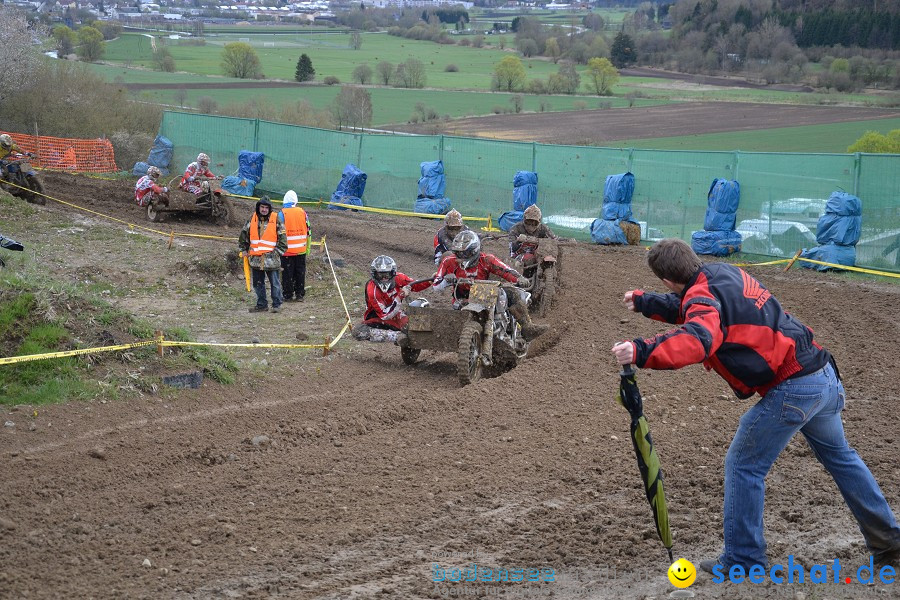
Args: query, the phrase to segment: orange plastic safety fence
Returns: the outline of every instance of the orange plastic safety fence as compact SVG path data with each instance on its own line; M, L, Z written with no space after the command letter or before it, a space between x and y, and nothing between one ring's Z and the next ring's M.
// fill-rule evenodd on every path
M119 170L116 166L112 144L108 139L79 139L38 136L9 132L0 132L9 134L21 151L34 153L38 156L33 161L33 165L40 168L78 172L103 173L111 173Z

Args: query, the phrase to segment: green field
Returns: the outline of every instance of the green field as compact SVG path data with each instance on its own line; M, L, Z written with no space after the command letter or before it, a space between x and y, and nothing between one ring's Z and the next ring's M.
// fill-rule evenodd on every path
M891 130L900 128L900 119L878 119L825 125L803 126L752 131L742 131L700 135L616 141L614 146L666 150L708 150L712 151L729 150L739 150L749 152L798 152L845 153L848 146L852 144L868 130L876 131L885 134Z
M433 108L441 117L448 116L455 118L473 115L493 114L496 106L502 111L512 108L511 98L514 94L431 90L407 90L392 88L370 87L373 107L373 126L402 123L409 120L415 105L420 102L428 108ZM340 90L340 86L304 86L299 88L186 90L188 96L184 107L196 107L198 98L205 95L214 99L222 106L231 103L242 103L252 98L264 98L272 104L277 106L306 99L316 109L327 109L333 102ZM622 98L600 98L593 96L544 95L540 96L524 95L524 111L538 112L543 101L545 110L556 111L567 111L579 108L576 103L583 103L586 109L602 108L607 103L616 108L627 106L628 102ZM173 106L179 105L175 99L176 90L153 90L140 93L143 99ZM661 103L653 100L638 100L635 105L645 106Z
M396 64L414 57L425 64L428 88L490 90L493 68L508 52L493 48L475 48L404 39L384 34L363 34L362 48L356 52L349 47L349 34L282 35L268 34L248 36L238 34L208 37L206 46L178 45L179 40L164 40L175 61L177 70L204 75L222 75L221 54L226 43L245 40L257 50L266 79L293 80L298 59L302 52L309 55L316 71L316 79L321 81L325 76L336 76L343 82L350 82L353 69L360 64L366 63L374 70L378 62L385 60ZM139 34L126 34L108 43L104 61L153 68L150 39ZM529 78L545 78L559 68L551 62L540 59L523 59ZM448 64L456 65L459 72L451 73L444 70Z

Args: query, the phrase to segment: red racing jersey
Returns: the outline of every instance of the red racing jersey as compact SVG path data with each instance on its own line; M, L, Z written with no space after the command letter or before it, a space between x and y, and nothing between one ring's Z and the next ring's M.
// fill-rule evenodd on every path
M375 319L383 321L391 319L401 313L401 305L403 298L401 289L413 281L410 277L402 273L398 272L395 277L395 286L385 293L371 279L366 286L366 309L364 315L364 321ZM412 285L410 290L417 292L425 289L432 285L430 280Z
M518 272L501 261L492 254L482 253L476 263L471 267L467 269L461 265L455 255L448 256L442 260L435 278L436 283L442 281L445 275L452 274L459 278L468 278L486 280L492 274L512 283L516 283L521 276ZM468 298L470 284L461 284L456 287L456 297L461 298Z
M789 378L814 372L833 360L829 352L816 343L811 329L783 310L779 303L761 283L740 268L724 263L711 263L703 265L680 293L658 294L634 290L633 295L635 310L652 319L682 325L677 328L650 338L633 340L637 367L657 369L676 369L690 364L699 363L721 375L740 398L748 398L756 392L763 396L771 388Z

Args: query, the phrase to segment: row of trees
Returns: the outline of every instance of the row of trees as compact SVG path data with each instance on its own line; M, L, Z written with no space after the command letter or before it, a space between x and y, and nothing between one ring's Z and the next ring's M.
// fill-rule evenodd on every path
M511 55L503 58L495 67L492 82L493 89L510 92L523 91L535 94L576 94L581 83L581 77L572 63L566 62L560 65L558 72L550 75L546 81L539 79L526 81L526 72L520 58ZM619 78L619 73L607 58L594 58L589 61L587 73L589 90L598 95L609 95Z
M388 61L382 61L377 64L374 70L367 64L356 65L352 73L352 78L354 82L364 85L372 84L373 80L380 84L404 88L424 88L427 82L427 76L424 63L414 58L410 58L405 61L396 65ZM311 81L315 79L315 70L309 56L304 53L298 59L295 74L295 80L299 82Z

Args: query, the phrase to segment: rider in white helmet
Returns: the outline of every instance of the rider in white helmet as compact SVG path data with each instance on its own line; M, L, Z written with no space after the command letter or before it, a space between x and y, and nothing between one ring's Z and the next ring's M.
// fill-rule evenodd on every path
M454 238L450 249L453 253L442 260L435 276L434 289L440 290L449 285L454 285L455 306L468 301L470 284L457 283L457 279L487 280L492 275L521 286L527 285L529 280L491 254L482 252L480 239L474 231L463 231ZM502 289L506 295L509 311L522 326L523 337L527 340L532 340L546 331L547 327L533 323L527 308L527 303L530 297L522 289L504 286Z
M148 169L147 174L139 179L135 186L135 200L139 206L145 206L153 200L156 200L163 204L168 205L168 188L159 186L156 182L161 175L160 169L151 165Z
M366 285L365 292L366 307L362 324L353 328L353 336L359 340L377 338L372 341L393 341L397 336L371 336L372 329L385 330L395 333L403 329L408 321L408 317L402 310L402 300L411 293L426 289L432 284L431 279L414 283L412 278L397 270L397 264L390 256L380 255L373 260L370 267L371 279Z
M208 179L218 179L220 178L209 170L210 157L204 153L200 153L197 157L196 161L189 164L183 176L179 185L180 189L192 193L196 196L201 196L209 191Z

